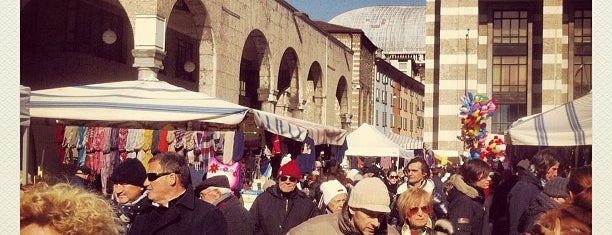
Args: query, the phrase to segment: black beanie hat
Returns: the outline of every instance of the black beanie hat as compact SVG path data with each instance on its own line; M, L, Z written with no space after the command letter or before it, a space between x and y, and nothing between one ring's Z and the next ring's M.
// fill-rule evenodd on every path
M201 182L194 190L196 197L199 197L200 192L210 187L227 188L229 189L230 187L229 181L227 176L223 175L217 175L209 178Z
M138 159L128 158L122 162L114 169L112 174L111 179L115 184L120 183L124 183L143 187L144 182L146 178L146 171L143 165Z

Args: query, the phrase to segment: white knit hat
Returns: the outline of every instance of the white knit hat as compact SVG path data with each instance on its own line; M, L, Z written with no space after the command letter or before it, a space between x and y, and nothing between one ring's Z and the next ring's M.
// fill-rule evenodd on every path
M370 178L365 178L359 181L351 191L348 202L348 206L355 208L360 208L365 209L371 211L388 213L390 210L389 203L390 205L390 199L387 188L380 178L374 177L368 177Z
M323 199L323 201L327 206L329 203L335 196L343 193L348 195L346 188L336 179L324 182L320 185L320 189L322 193Z

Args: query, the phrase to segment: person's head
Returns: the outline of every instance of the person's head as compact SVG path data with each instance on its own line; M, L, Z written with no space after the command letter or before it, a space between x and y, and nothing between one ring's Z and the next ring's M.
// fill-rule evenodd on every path
M231 191L228 178L224 175L217 175L209 178L201 182L194 190L195 196L209 203L213 204L222 196L226 194L230 194Z
M185 158L177 153L173 152L167 152L163 153L159 153L149 160L149 167L147 173L147 177L144 184L148 192L148 198L155 202L163 205L168 203L171 199L175 198L187 188L191 183L189 170Z
M348 193L346 188L336 179L324 182L320 185L320 189L322 193L322 198L323 202L327 207L327 209L333 213L339 212L342 208L346 201L348 197Z
M569 197L567 184L568 186L568 180L567 178L559 177L554 177L548 181L544 187L543 192L545 194L555 201L559 203L563 203Z
M386 175L387 182L388 182L393 185L397 184L399 177L398 172L395 170L389 170Z
M469 160L462 165L460 169L460 173L466 183L472 186L480 188L485 189L489 188L490 183L490 179L489 174L491 171L491 169L487 163L482 160L478 159Z
M415 157L409 161L407 165L404 169L404 174L408 176L408 181L410 185L417 185L421 183L423 181L429 178L429 174L430 174L429 168L425 160L421 157Z
M586 166L573 169L570 174L568 184L567 186L569 191L569 197L574 199L574 197L588 188L592 187L592 171L591 166Z
M144 182L146 178L146 170L140 161L136 159L128 158L121 163L112 171L111 180L113 183L113 196L116 201L121 204L130 203L135 201L140 198L144 191Z
M278 172L278 185L281 192L286 193L292 192L296 189L297 183L301 175L299 167L296 160L291 160L285 164L281 166Z
M539 151L534 155L530 162L535 168L535 172L538 177L545 180L549 180L557 175L560 164L559 158L558 160L557 154L554 150L550 148L546 148Z
M118 229L120 225L115 220L115 213L112 206L101 196L87 190L64 183L60 183L50 186L43 183L40 186L34 187L24 192L20 197L20 234L119 234Z
M389 203L390 203L390 199L385 185L380 178L371 177L369 178L365 178L359 181L352 190L347 203L342 210L339 223L341 231L345 234L361 233L365 235L374 234L378 231L386 226L386 222L384 220L386 214L390 212Z
M426 226L430 218L430 214L432 209L432 199L431 194L423 189L416 187L411 187L400 195L397 202L397 208L400 216L409 224L411 228L422 228Z
M378 177L380 171L380 167L379 169L378 166L372 164L366 168L364 173L364 177Z

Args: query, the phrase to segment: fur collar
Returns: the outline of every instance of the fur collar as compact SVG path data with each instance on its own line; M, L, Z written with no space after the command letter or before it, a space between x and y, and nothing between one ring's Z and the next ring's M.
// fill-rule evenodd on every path
M473 199L478 197L479 195L478 191L470 185L466 184L462 176L458 174L454 174L449 178L447 182L454 188L458 190L460 192Z

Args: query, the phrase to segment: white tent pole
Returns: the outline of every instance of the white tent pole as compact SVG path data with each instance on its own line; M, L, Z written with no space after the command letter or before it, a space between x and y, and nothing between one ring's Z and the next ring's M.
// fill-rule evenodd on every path
M24 133L22 137L22 162L21 181L21 185L26 185L28 182L28 170L27 161L29 153L29 132L29 128L31 127L25 127L24 129Z

